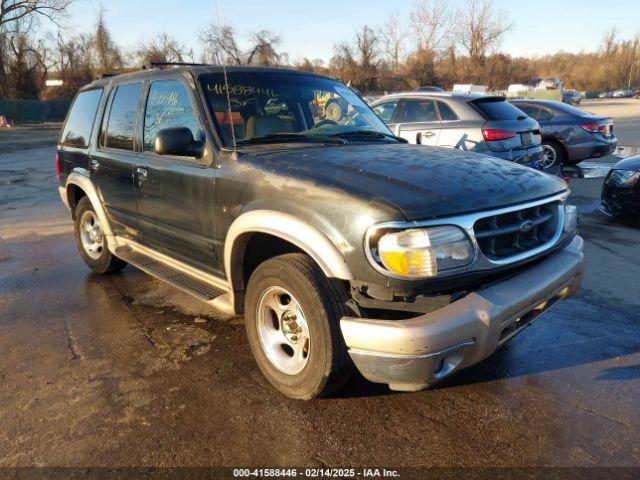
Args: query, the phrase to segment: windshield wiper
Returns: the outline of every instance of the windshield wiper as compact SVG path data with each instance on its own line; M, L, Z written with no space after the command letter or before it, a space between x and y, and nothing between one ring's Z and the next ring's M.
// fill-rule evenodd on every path
M407 144L407 140L392 134L371 130L353 130L330 135L328 136L336 138L347 137L353 137L376 138L391 138Z
M325 136L312 135L296 133L276 133L254 138L241 140L236 143L239 145L256 144L277 143L300 142L328 143L339 144L344 144L349 143L344 140L337 138L333 138Z

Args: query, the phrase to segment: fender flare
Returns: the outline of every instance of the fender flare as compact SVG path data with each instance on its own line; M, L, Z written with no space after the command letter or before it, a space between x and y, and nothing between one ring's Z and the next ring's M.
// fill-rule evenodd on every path
M115 244L115 238L105 211L96 188L89 176L89 172L81 168L75 168L67 178L65 186L65 193L67 196L67 204L71 205L69 197L69 186L73 185L83 190L91 203L98 218L103 233L106 237L109 250L112 251Z
M354 276L346 262L344 256L330 239L319 230L294 216L283 212L268 210L254 210L245 213L236 218L227 232L224 251L224 263L227 277L234 291L242 290L242 258L251 233L265 233L278 237L295 245L309 255L319 266L327 277L337 278L345 280L353 280Z

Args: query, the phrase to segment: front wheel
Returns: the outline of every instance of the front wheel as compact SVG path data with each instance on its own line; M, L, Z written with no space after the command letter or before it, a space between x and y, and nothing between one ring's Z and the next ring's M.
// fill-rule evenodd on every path
M341 334L339 324L340 318L348 313L346 309L347 290L338 280L327 278L311 258L301 253L293 253L278 256L263 262L252 274L248 283L245 300L245 317L248 340L255 359L260 369L270 383L283 394L296 399L311 399L328 394L342 386L354 370Z

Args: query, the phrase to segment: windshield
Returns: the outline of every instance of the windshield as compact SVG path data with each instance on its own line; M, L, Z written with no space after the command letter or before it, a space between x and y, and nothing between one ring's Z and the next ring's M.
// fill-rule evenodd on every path
M388 128L354 91L340 82L320 77L287 73L241 72L227 72L229 102L232 110L228 111L227 89L223 73L207 74L201 77L202 87L225 146L232 147L235 139L236 144L265 142L270 141L293 141L304 139L321 140L325 138L346 136L350 141L360 135L363 139L386 138L392 135Z

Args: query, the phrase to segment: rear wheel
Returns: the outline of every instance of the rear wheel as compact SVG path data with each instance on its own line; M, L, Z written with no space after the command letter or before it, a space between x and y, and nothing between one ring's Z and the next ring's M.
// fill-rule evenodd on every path
M81 256L85 262L94 272L102 274L118 271L128 264L124 261L116 257L108 250L105 237L98 217L91 203L87 197L82 197L75 208L75 219L74 228L76 244Z
M264 262L255 269L248 283L245 300L245 320L250 347L260 369L270 383L283 394L296 399L310 399L330 393L343 385L354 370L340 331L339 321L342 316L347 314L345 303L347 299L347 289L336 280L327 278L313 260L304 254L294 253L275 257Z
M559 143L555 141L549 140L543 140L542 146L543 148L543 157L540 163L540 165L544 171L556 165L564 163L566 160L566 153L563 146Z

